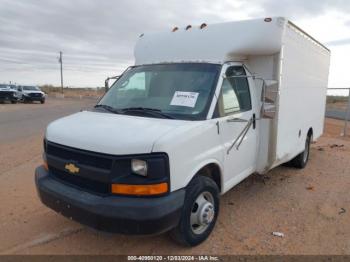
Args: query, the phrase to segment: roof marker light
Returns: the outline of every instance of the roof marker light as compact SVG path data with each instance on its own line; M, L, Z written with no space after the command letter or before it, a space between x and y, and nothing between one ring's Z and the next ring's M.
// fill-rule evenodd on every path
M202 23L200 26L200 29L203 29L208 26L207 25L206 23Z
M178 27L174 27L172 30L172 32L176 32L179 28Z
M265 18L264 21L267 22L271 22L272 20L272 18L268 17L269 18Z
M189 25L184 29L187 30L188 30L192 28L192 27L193 26Z

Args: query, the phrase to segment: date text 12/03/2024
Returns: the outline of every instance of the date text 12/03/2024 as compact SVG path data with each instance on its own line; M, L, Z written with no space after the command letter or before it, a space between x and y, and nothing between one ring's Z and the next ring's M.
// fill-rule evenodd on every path
M197 256L128 256L127 259L129 261L217 261L220 259L216 256L199 255Z

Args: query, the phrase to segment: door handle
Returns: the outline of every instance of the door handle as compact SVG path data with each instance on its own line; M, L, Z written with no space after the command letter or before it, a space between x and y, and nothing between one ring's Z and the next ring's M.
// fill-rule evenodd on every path
M252 121L253 129L256 129L256 120L259 120L256 117L256 116L255 112L252 116L252 118L248 120L243 119L239 118L230 118L225 121L230 122L236 122L249 123L247 122Z
M256 114L254 113L252 118L253 124L252 122L253 126L253 130L254 129L256 128Z
M239 118L230 118L225 121L230 122L242 122L246 123L250 121L251 120L247 120Z

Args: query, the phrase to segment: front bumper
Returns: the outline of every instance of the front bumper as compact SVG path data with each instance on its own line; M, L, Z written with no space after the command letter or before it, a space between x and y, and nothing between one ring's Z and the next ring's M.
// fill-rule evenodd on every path
M18 100L17 96L13 95L15 94L9 93L5 94L1 93L0 96L0 101L16 101Z
M45 99L45 97L43 96L23 96L23 100L28 101L44 101Z
M42 167L38 167L35 172L35 178L36 186L40 199L46 206L67 217L94 228L105 231L128 234L157 234L165 232L176 226L180 218L185 195L184 189L173 192L166 196L148 198L117 196L113 195L109 196L100 196L86 192L60 182L54 178Z

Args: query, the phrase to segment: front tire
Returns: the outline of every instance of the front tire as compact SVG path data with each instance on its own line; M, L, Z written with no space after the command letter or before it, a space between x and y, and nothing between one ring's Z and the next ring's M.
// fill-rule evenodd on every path
M196 246L206 240L214 228L219 210L219 189L216 183L211 178L203 176L196 176L186 188L186 195L182 213L179 224L170 232L171 237L177 242L186 246Z
M42 105L43 104L45 103L45 100L42 100L40 101Z
M303 152L298 155L293 159L290 162L293 167L301 169L305 168L308 162L310 153L310 147L312 139L312 134L310 133L308 133L305 143L305 148Z

